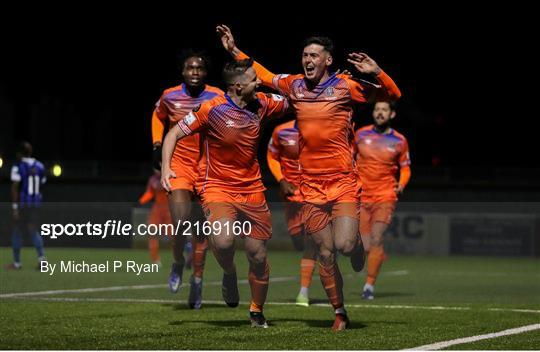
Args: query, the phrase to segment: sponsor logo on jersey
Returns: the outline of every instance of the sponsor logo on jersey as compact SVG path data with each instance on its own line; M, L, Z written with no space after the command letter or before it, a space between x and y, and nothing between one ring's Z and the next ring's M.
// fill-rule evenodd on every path
M192 124L196 119L196 118L192 112L190 112L184 119L184 123L188 126Z

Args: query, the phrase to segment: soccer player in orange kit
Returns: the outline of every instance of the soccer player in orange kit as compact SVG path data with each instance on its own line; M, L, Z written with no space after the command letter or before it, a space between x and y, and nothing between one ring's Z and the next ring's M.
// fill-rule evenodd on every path
M385 257L383 245L383 235L391 222L392 217L398 197L403 191L411 177L409 149L408 143L405 137L390 127L390 122L396 115L395 104L387 101L377 101L372 112L374 123L356 130L355 137L358 151L357 158L357 166L358 176L361 183L359 227L365 248L368 253L368 273L362 296L363 299L373 299L375 282ZM399 168L399 181L395 177Z
M301 263L301 287L296 299L296 304L302 306L309 306L309 296L308 294L317 257L317 249L311 237L305 234L302 218L302 198L298 189L301 173L298 160L299 154L298 137L298 131L295 120L278 125L274 130L271 138L268 144L267 156L267 160L270 170L280 185L280 192L285 201L285 216L289 233L292 239L295 249L303 252Z
M143 205L153 200L155 201L151 208L148 218L148 224L171 224L171 218L168 206L168 200L167 193L160 183L161 176L160 171L155 170L153 175L149 177L145 192L139 199L139 204ZM159 252L159 238L151 235L148 240L150 255L152 262L155 263L161 264Z
M199 132L204 138L203 154L201 162L204 167L199 176L201 198L207 218L211 225L212 234L210 238L212 251L223 270L222 293L224 301L231 307L236 307L239 303L236 268L234 261L234 244L236 235L243 236L249 265L249 280L252 298L249 310L252 327L268 328L267 322L262 312L268 289L269 273L267 258L266 242L271 238L271 217L264 195L264 190L257 155L261 123L267 119L283 115L288 108L288 101L281 96L270 94L256 93L256 89L260 83L252 66L252 60L228 63L223 70L224 80L227 86L227 94L213 99L200 105L171 128L164 140L162 159L162 185L170 190L177 174L171 167L171 159L176 142Z
M172 126L185 116L195 107L203 102L224 94L219 88L205 84L208 67L208 60L204 54L188 50L184 55L182 66L182 74L184 82L180 85L165 90L157 104L152 117L152 134L154 149L154 167L161 170L161 145L166 122ZM169 287L172 293L176 293L181 285L185 260L183 253L185 241L184 226L191 218L195 187L195 183L199 172L198 163L200 156L200 143L198 135L193 135L183 139L176 146L171 163L171 167L177 176L171 183L169 199L169 206L174 226L179 228L172 240L173 258L174 258L169 279ZM202 297L202 278L207 242L204 236L192 236L193 242L193 274L190 280L189 306L193 308L200 309Z
M332 329L337 331L346 329L349 323L343 300L343 281L335 258L336 250L349 257L354 270L359 271L363 268L365 259L361 238L358 234L357 208L357 179L354 171L353 160L350 143L353 138L351 123L353 103L366 103L375 96L382 96L390 100L397 100L402 95L393 80L378 66L376 62L364 53L350 53L348 60L361 74L370 74L380 83L380 88L374 89L372 85L366 85L351 79L349 75L330 73L329 68L333 62L333 45L331 39L324 37L313 37L306 40L303 45L302 62L304 74L294 75L275 75L255 61L254 67L263 84L277 90L288 98L297 117L300 152L299 161L302 173L299 189L304 199L303 212L306 232L311 236L318 247L320 278L335 313L335 319ZM216 28L225 49L236 59L244 59L248 57L236 47L232 33L227 26L221 25Z

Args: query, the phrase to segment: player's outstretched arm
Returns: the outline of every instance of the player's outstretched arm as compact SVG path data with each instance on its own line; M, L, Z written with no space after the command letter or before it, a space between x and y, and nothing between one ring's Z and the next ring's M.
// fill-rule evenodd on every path
M347 61L355 66L355 68L361 73L374 75L381 85L383 92L383 98L394 101L399 99L401 97L401 93L399 89L395 83L378 65L374 60L364 53L350 53Z
M237 47L235 42L234 37L229 27L225 25L219 25L216 27L216 31L220 38L223 46L226 51L228 51L235 60L240 60L246 59L250 58ZM253 64L253 68L254 68L259 79L261 79L262 83L266 86L274 88L273 83L273 79L275 75L259 63L255 61Z
M410 166L405 166L400 168L400 175L399 180L395 188L395 192L398 194L402 194L411 177L411 171Z
M177 141L182 138L185 137L185 133L181 130L177 123L168 131L165 137L162 148L162 155L161 178L161 184L169 193L171 188L170 178L175 178L176 176L175 172L170 168L170 163Z

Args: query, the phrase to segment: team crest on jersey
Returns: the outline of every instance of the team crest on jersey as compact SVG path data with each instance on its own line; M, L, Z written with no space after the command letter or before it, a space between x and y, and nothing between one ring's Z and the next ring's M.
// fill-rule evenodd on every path
M295 94L298 98L304 98L303 88L301 86L297 86L294 88Z
M270 94L270 98L271 98L275 101L282 101L285 99L280 95L274 94Z
M284 143L281 144L288 146L292 146L296 145L296 141L293 139L289 139L282 142Z
M190 112L184 119L184 123L188 126L192 124L196 119L192 112Z
M325 92L328 97L329 95L329 97L334 95L334 89L331 85L330 87L326 88Z

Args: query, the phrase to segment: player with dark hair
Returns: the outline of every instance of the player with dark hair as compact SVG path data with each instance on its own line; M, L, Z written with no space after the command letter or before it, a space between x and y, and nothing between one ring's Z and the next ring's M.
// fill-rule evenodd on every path
M385 257L383 242L383 235L391 221L398 197L403 191L411 177L409 149L407 139L401 134L391 127L391 121L396 116L395 103L387 101L379 101L375 104L372 114L374 123L356 130L355 137L358 152L356 160L359 181L361 185L359 217L359 228L368 257L367 277L363 290L362 299L374 299L374 285ZM395 177L399 168L399 181Z
M22 233L27 231L30 235L37 252L38 258L38 270L40 270L41 262L45 260L43 241L40 232L40 224L39 213L43 197L42 189L46 181L46 172L43 164L39 161L32 157L33 149L29 142L21 142L18 148L17 155L18 160L13 166L11 170L11 182L12 180L11 195L14 224L12 235L13 263L5 267L8 269L22 269L20 255L22 244Z
M353 103L366 103L375 95L383 96L390 100L397 100L401 94L393 80L366 53L351 53L348 60L360 73L372 75L380 84L379 93L374 87L351 79L348 75L332 73L328 70L333 62L333 45L331 39L324 37L311 37L304 44L302 55L302 64L305 74L293 75L275 75L255 61L254 67L263 84L277 90L288 98L296 115L299 133L300 156L299 161L302 172L299 189L304 200L303 213L305 230L312 237L318 248L320 278L336 314L332 330L343 330L350 324L344 306L342 288L343 282L336 260L336 250L349 257L353 268L357 272L363 268L365 259L361 238L358 234L357 207L357 183L351 149L353 134L351 122ZM216 28L224 47L235 59L244 59L248 57L236 47L233 35L228 27L223 25Z
M224 94L221 90L205 83L208 72L207 66L208 62L204 54L186 51L184 57L182 65L182 76L185 83L165 90L157 104L152 117L152 135L154 150L154 168L161 169L161 145L166 123L174 125L194 108L203 102ZM199 172L198 163L200 156L200 143L198 135L192 135L179 141L174 150L171 166L177 176L171 183L169 199L169 206L174 226L179 226L176 236L172 237L173 262L169 279L169 287L172 293L176 293L181 285L185 260L183 253L185 243L184 224L191 220L196 180ZM189 305L193 308L200 308L202 296L202 279L207 242L204 236L192 236L193 250L193 274L190 280L190 294Z
M199 132L204 138L203 153L199 178L199 189L204 209L212 228L211 245L214 254L223 271L222 290L223 299L230 307L236 307L239 303L236 267L234 260L235 246L235 234L243 236L249 265L249 280L252 298L249 310L252 327L268 327L263 311L263 306L267 296L269 277L266 243L271 237L271 217L263 192L265 188L261 180L261 173L257 158L257 151L260 135L260 124L267 119L283 115L288 108L287 100L277 95L257 93L256 89L260 83L253 68L251 59L227 64L223 71L223 78L227 86L227 94L208 101L197 107L190 113L171 128L164 140L162 160L162 184L167 189L171 189L177 174L170 164L176 142Z

